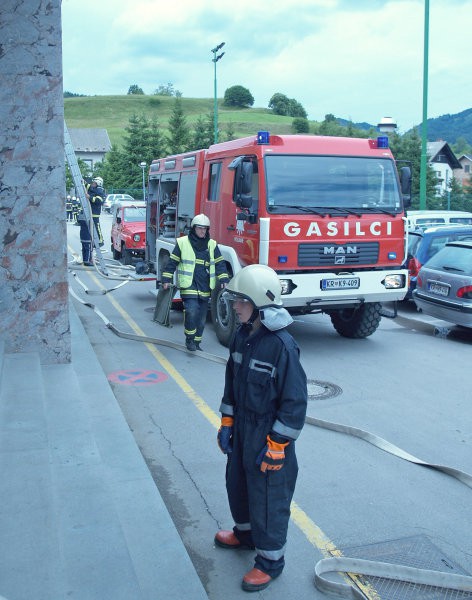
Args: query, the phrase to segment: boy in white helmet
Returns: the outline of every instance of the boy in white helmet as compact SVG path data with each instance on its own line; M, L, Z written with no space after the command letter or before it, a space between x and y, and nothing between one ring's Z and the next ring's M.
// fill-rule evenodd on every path
M208 304L212 291L218 286L223 288L229 279L225 263L217 244L209 235L210 221L206 215L200 214L194 217L191 222L191 230L188 236L183 236L178 239L161 277L163 288L167 289L173 280L175 271L177 271L177 282L184 307L184 331L186 339L186 348L190 351L202 350L200 345L208 311Z
M285 563L284 558L291 502L298 473L295 444L304 424L307 404L307 382L305 373L300 363L298 346L285 328L292 322L292 318L282 306L280 281L275 271L264 265L250 265L239 271L227 286L224 293L231 302L241 324L230 346L230 356L226 369L224 393L220 408L222 419L217 438L221 451L227 455L226 486L230 508L235 525L232 531L220 530L215 537L215 545L228 549L256 549L255 566L242 579L242 589L251 592L264 589L282 572Z

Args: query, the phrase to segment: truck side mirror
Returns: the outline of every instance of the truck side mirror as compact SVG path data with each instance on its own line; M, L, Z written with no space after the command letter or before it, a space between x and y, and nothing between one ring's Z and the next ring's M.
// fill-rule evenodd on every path
M241 162L240 169L240 173L237 172L237 175L239 175L240 181L240 188L238 191L243 195L250 194L252 187L252 177L253 173L252 162L246 162Z
M407 207L411 205L411 171L410 167L406 166L400 169L400 177L401 191L403 199L404 206Z
M242 194L250 194L252 186L252 179L253 169L251 161L244 160L245 156L238 156L228 165L228 169L235 171L235 195L238 196Z
M236 202L235 200L236 205L240 208L246 209L250 209L252 206L253 199L251 195L245 194L239 194L236 198Z
M235 174L235 203L239 208L248 209L252 208L252 197L251 193L253 172L252 163L247 161L241 161L237 166Z

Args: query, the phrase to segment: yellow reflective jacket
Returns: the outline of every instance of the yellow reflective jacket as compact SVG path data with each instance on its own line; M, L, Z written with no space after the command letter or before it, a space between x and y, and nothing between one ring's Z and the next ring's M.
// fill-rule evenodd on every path
M192 246L187 235L176 239L180 250L180 261L177 267L177 283L178 287L183 289L191 287L196 263L196 257ZM214 252L217 244L215 240L211 239L208 241L209 261L209 284L210 290L214 290L216 281L215 259Z

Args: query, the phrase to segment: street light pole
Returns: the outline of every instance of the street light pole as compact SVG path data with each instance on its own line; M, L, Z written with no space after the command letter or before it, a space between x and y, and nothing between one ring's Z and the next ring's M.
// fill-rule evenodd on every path
M143 199L144 203L146 201L145 188L145 171L147 164L147 163L143 161L140 164L141 169L142 167L142 185L143 195Z
M426 193L427 171L427 108L428 86L428 58L429 36L429 0L425 0L424 34L424 56L423 79L423 103L422 126L422 136L420 170L420 210L426 210Z
M223 52L217 56L217 52L226 44L223 42L211 50L213 57L212 61L214 64L214 144L218 143L218 117L217 94L217 86L216 63L224 56L225 52Z

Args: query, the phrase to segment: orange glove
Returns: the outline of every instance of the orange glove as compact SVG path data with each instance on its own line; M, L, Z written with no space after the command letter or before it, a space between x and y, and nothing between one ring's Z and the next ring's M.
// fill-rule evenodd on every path
M230 454L232 451L232 443L233 427L234 421L233 417L223 416L221 420L221 425L218 431L217 438L218 445L221 451L225 454Z
M262 450L257 459L256 464L260 466L261 472L266 472L266 470L278 470L282 469L284 463L285 457L284 449L290 442L282 443L274 442L268 434L267 436L267 443Z

